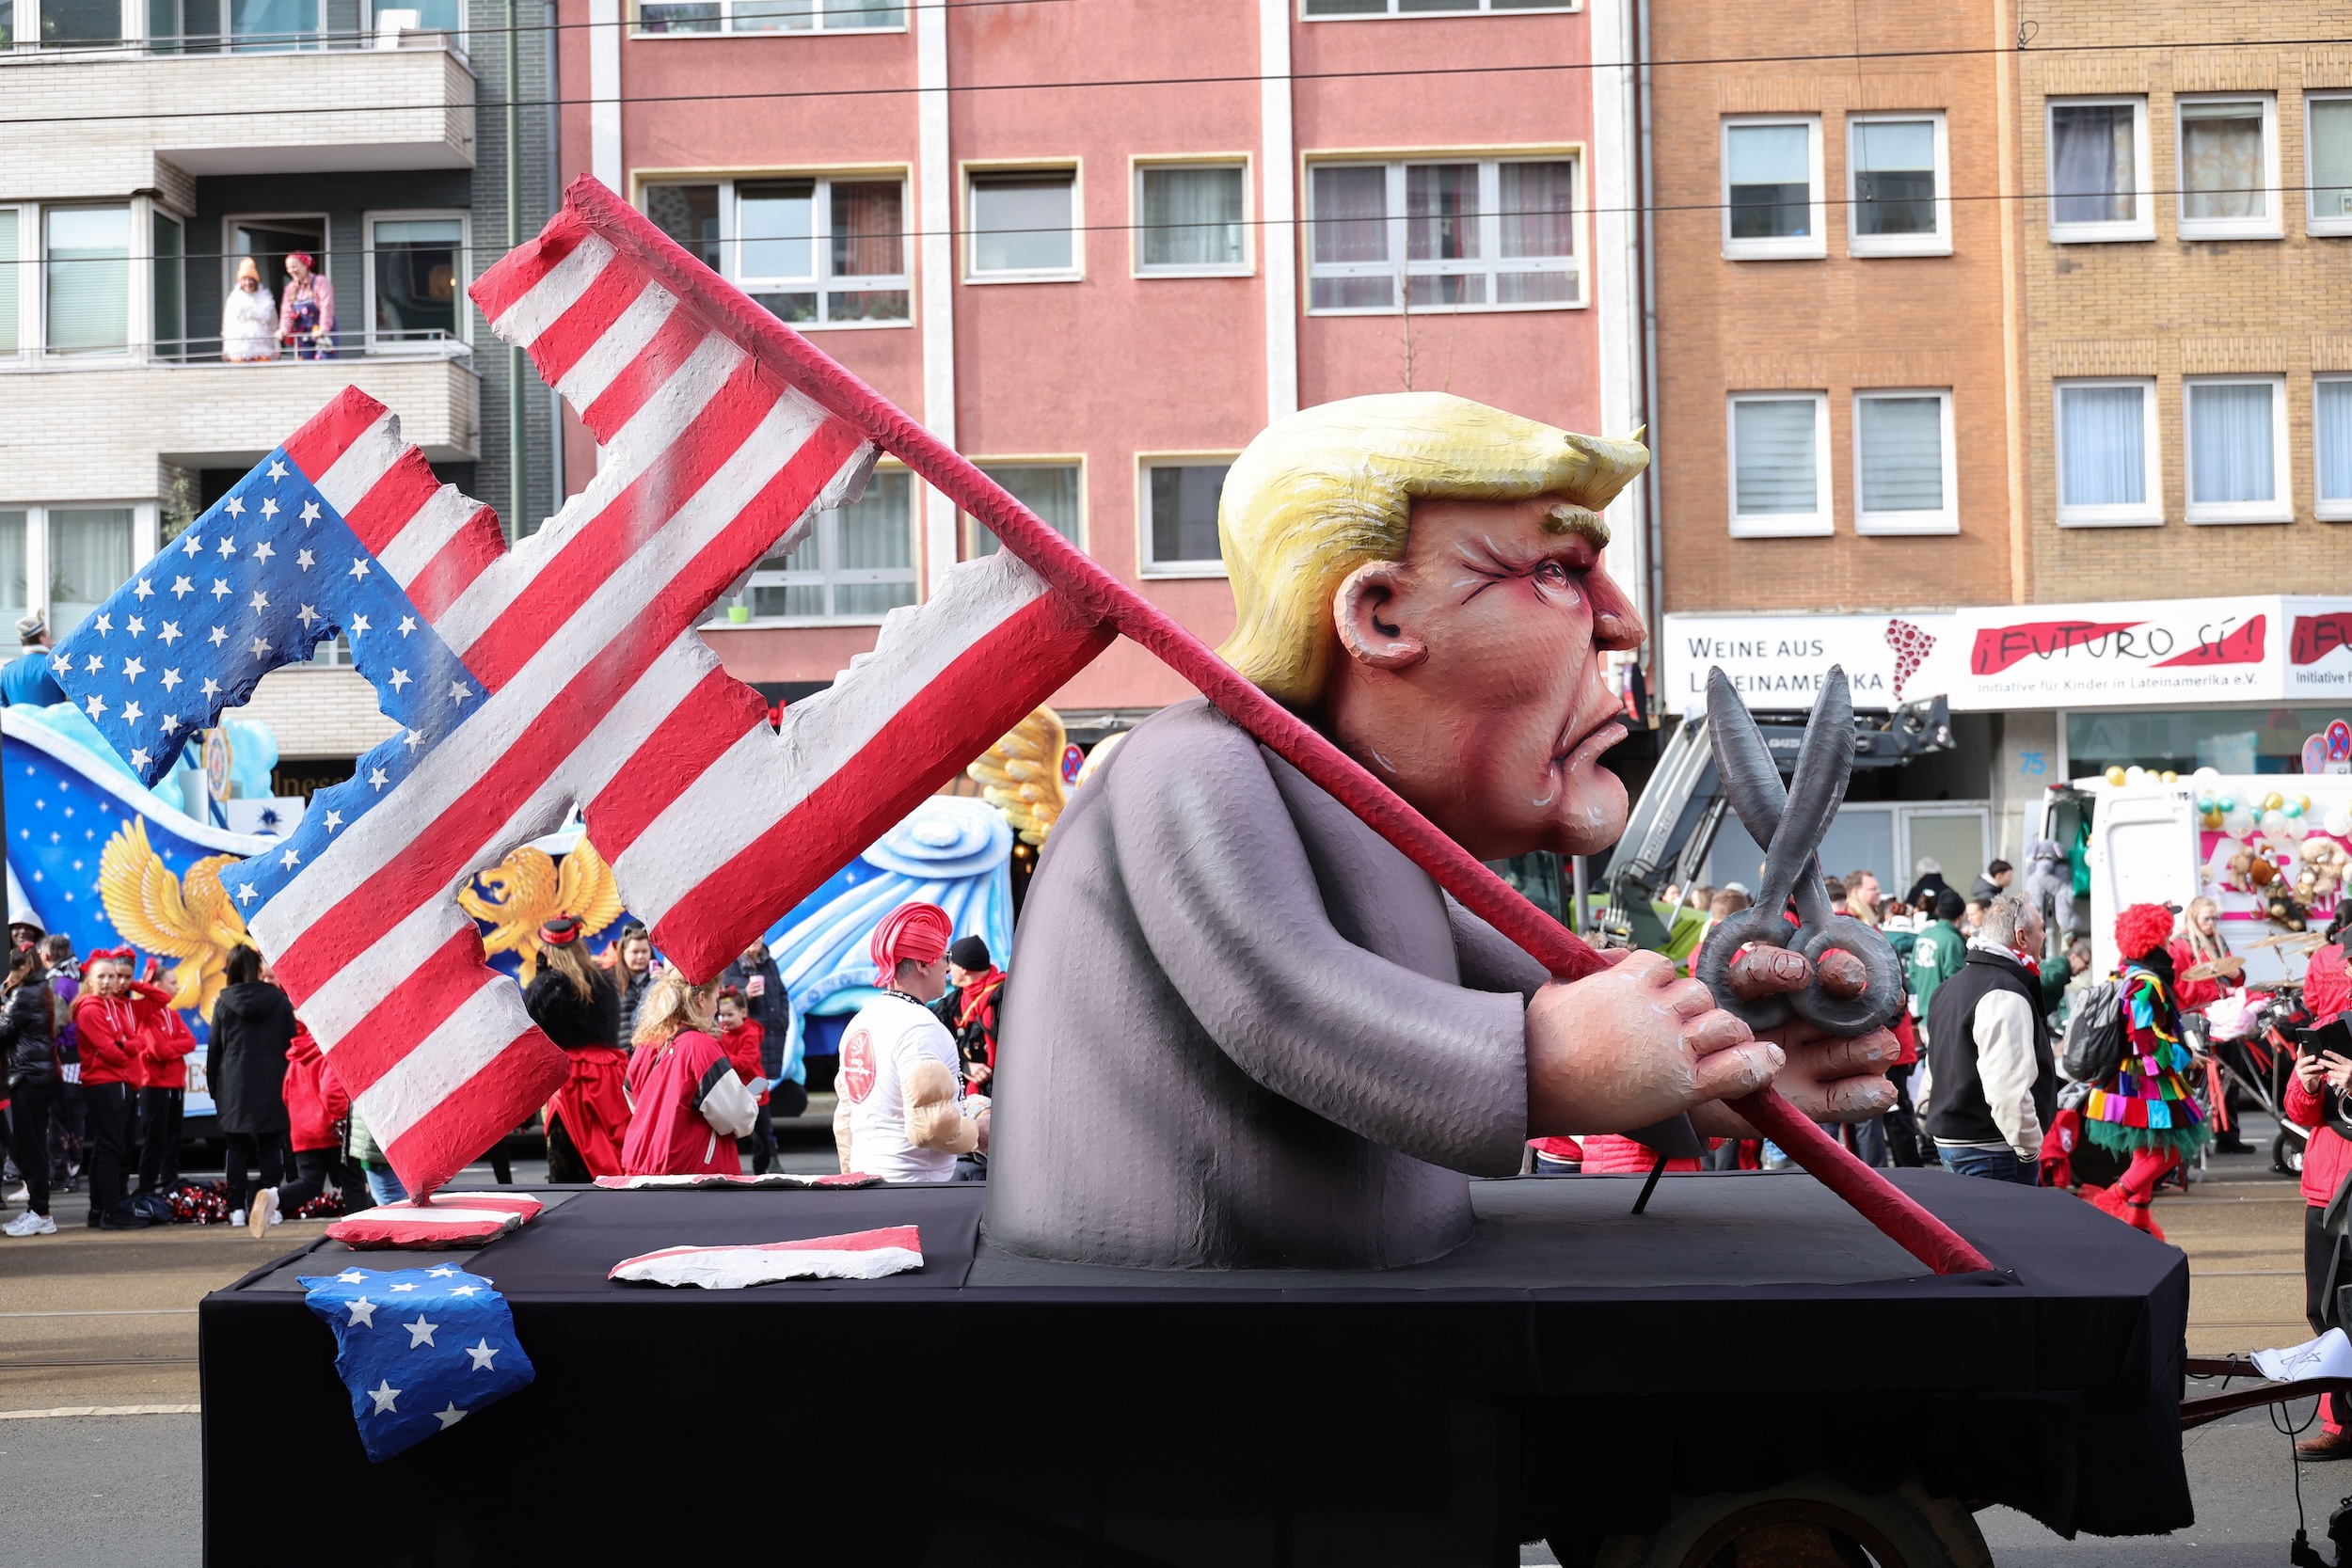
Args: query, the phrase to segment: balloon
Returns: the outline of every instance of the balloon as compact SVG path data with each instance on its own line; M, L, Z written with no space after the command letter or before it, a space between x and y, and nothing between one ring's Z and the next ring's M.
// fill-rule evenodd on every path
M2277 792L2271 792L2263 798L2262 808L2265 813L2279 811L2283 803L2283 797Z
M2211 766L2204 766L2197 768L2192 776L2196 780L2202 782L2217 781L2221 776L2218 769Z
M2196 809L2201 814L2212 814L2217 811L2217 802L2213 795L2201 793L2195 799Z
M2226 814L2234 813L2238 808L2238 801L2233 795L2225 794L2218 798L2217 804L2218 809Z
M2308 798L2287 800L2281 808L2282 815L2291 819L2301 818L2308 807Z
M2160 783L2169 785L2179 783L2179 776L2176 770L2167 769L2160 774Z
M2223 818L2219 813L2207 807L2201 811L2201 826L2207 830L2217 830L2222 826Z
M2241 810L2224 812L2224 830L2233 837L2243 838L2251 832L2256 823L2251 813Z
M2272 807L2265 809L2260 819L2261 825L2265 832L2276 834L2283 833L2287 825L2287 818L2280 810Z
M2308 813L2313 809L2312 800L2307 795L2298 795L2295 800L2295 803L2299 807L2301 812Z
M2122 786L2126 781L2126 771L2121 765L2108 767L2105 773L2106 782L2114 786Z
M2328 811L2324 820L2325 829L2330 834L2340 838L2352 837L2352 810L2339 804Z

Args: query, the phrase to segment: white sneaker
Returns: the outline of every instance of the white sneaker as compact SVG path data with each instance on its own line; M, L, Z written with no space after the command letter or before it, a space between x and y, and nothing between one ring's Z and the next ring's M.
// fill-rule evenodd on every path
M233 1227L243 1227L246 1225L247 1212L242 1208L231 1211L229 1216L229 1223Z
M56 1227L52 1217L28 1212L0 1227L0 1234L17 1238L56 1234Z
M20 1186L8 1196L8 1201L14 1202L24 1202L29 1199L29 1184Z
M254 1195L246 1222L250 1234L256 1239L263 1238L269 1225L278 1223L277 1190L273 1188L262 1188Z

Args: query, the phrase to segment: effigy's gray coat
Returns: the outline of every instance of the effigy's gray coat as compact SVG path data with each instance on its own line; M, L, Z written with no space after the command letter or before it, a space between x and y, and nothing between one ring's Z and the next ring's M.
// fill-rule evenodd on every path
M1546 977L1538 964L1445 896L1434 881L1346 809L1199 699L1168 708L1139 725L1079 792L1054 829L1025 902L1000 1029L985 1228L992 1244L1031 1256L1165 1269L1395 1267L1438 1256L1466 1240L1472 1225L1467 1175L1515 1174L1526 1135L1524 1001Z

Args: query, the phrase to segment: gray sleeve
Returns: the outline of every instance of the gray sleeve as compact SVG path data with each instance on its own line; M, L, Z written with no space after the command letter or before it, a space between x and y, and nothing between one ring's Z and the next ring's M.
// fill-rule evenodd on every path
M1536 990L1551 978L1543 966L1513 942L1447 895L1445 898L1446 911L1453 928L1463 984L1473 990L1518 993L1523 1000L1532 998Z
M1259 1085L1365 1138L1414 1158L1472 1174L1507 1175L1518 1172L1527 1133L1523 1002L1519 996L1466 989L1410 971L1344 940L1327 915L1307 854L1257 747L1232 725L1219 721L1136 735L1128 747L1155 744L1181 749L1158 767L1133 753L1106 776L1121 867L1145 943L1196 1020L1227 1056Z

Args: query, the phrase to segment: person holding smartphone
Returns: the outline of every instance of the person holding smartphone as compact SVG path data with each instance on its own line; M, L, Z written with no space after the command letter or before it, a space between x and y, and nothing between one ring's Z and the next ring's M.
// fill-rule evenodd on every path
M2308 1320L2315 1335L2337 1323L2333 1296L2340 1274L2341 1239L2327 1229L2323 1222L2324 1212L2352 1165L2352 1145L2334 1117L2341 1113L2339 1099L2352 1085L2352 1060L2334 1050L2307 1048L2298 1052L2282 1107L2289 1121L2313 1129L2306 1147L2299 1183L2305 1203L2304 1249ZM2340 1396L2327 1395L2320 1403L2321 1431L2296 1444L2298 1456L2308 1459L2352 1458L2352 1432L2345 1427L2346 1409Z

